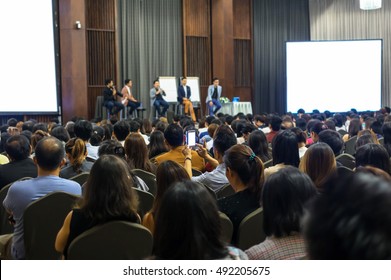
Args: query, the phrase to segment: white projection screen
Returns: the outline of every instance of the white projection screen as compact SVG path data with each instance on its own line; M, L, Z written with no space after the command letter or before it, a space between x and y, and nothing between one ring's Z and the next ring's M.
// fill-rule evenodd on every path
M382 51L382 40L356 40L352 41L322 41L300 42L286 42L287 66L287 111L295 113L298 109L302 108L307 112L317 109L322 112L326 110L333 112L345 112L353 108L359 111L373 111L381 109Z
M0 81L2 85L0 92L0 114L49 114L58 112L58 99L56 75L54 28L53 25L53 13L52 0L41 0L37 1L25 0L20 0L16 1L0 1L0 35L2 39L0 57Z

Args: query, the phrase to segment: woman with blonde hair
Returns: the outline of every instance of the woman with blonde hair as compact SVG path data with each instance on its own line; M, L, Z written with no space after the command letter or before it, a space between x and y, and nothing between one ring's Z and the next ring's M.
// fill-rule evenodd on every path
M320 142L314 144L310 146L302 158L299 167L299 169L308 175L312 180L319 191L323 190L327 183L336 173L337 168L336 165L336 160L333 151L330 146L324 143Z

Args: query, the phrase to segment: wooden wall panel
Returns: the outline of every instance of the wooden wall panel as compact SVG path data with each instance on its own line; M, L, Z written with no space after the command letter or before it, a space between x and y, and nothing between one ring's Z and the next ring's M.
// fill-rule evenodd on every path
M234 39L234 62L235 76L235 80L234 87L251 87L251 40Z
M116 13L116 0L86 0L86 34L87 70L87 77L88 87L87 92L88 116L91 120L95 115L95 105L97 96L101 95L105 85L104 84L105 79L112 78L116 83L117 65L117 57L116 51L117 47L116 32L116 23L115 19Z
M209 37L210 31L210 9L209 0L196 0L198 1L190 0L183 0L184 27L184 33L188 36L198 36Z
M234 38L239 39L251 39L251 4L252 0L233 0L233 21L234 33L233 31Z

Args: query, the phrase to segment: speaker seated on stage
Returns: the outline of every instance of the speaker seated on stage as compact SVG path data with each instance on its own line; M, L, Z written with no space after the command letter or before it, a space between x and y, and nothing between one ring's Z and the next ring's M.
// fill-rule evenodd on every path
M209 111L209 115L212 116L216 114L217 112L221 107L220 99L222 91L222 87L219 84L219 79L217 78L213 78L212 82L213 84L208 87L208 89L206 101ZM216 108L213 110L214 106Z
M116 114L120 111L124 109L126 107L121 102L117 101L117 95L123 98L123 94L115 89L114 83L112 79L106 79L105 82L106 87L103 91L104 101L104 107L106 107L109 111L110 115Z
M158 113L159 118L160 117L165 116L167 111L169 107L169 104L164 100L163 96L167 96L163 89L160 88L160 84L159 80L154 80L153 85L154 87L150 90L151 106L151 107L154 106ZM164 107L162 111L160 107Z
M184 114L190 114L193 121L194 122L196 121L196 117L194 111L193 105L190 99L191 97L191 89L187 84L187 78L182 76L181 80L181 84L178 88L178 95L177 99L179 103L180 104L184 106Z
M132 80L128 79L127 78L124 82L125 85L121 91L122 97L122 102L124 106L129 107L130 107L129 113L128 113L130 117L133 114L134 110L140 107L141 103L136 99L135 98L132 93Z

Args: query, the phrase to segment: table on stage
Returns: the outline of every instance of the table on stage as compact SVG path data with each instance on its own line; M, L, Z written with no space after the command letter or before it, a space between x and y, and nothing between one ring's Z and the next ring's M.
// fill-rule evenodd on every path
M220 112L226 114L232 115L233 116L241 112L241 113L248 114L253 114L251 102L225 102L227 103L222 103L222 106L218 113Z

